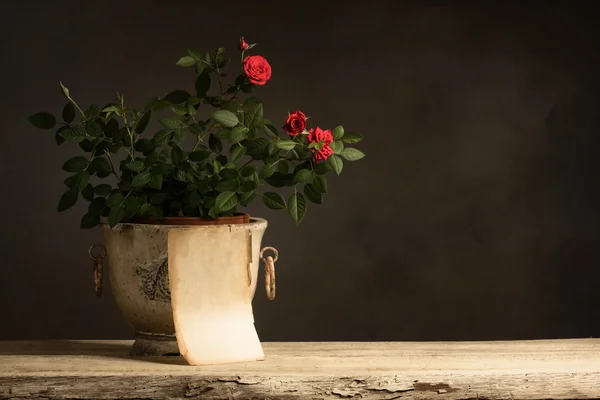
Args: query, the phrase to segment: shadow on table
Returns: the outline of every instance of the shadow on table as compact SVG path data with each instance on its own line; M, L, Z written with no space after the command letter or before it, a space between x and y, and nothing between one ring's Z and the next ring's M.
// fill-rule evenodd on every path
M6 355L13 356L85 356L127 359L146 362L175 365L188 365L182 356L178 356L146 357L142 356L130 356L129 354L133 341L96 341L64 340L49 340L47 341L0 341L0 356Z
M0 341L0 355L56 355L109 356L128 356L133 341L124 341L120 342L108 341L91 341L69 340L48 340L44 341Z

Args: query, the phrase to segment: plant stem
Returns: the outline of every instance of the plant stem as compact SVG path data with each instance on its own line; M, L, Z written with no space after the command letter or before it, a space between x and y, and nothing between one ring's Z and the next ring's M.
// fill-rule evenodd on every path
M219 87L220 93L220 97L221 103L223 100L223 89L222 84L219 67L218 68L218 64L215 60L216 73Z
M195 151L197 147L202 141L207 134L211 131L214 126L214 120L211 124L211 125L204 134L201 135L203 136L198 135L196 142L192 150L193 151Z
M119 181L121 181L121 178L118 176L114 167L110 153L108 150L105 150L105 154L106 154L109 160L109 163L111 167L112 173L116 176Z
M240 168L241 169L248 165L254 161L257 161L253 158L251 159L242 165Z

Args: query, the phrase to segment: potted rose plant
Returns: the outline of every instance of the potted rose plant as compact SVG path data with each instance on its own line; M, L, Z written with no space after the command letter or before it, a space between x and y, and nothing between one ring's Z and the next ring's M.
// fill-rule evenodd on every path
M224 72L229 63L222 48L204 54L191 50L177 62L178 66L192 68L195 78L193 91L177 89L164 96L154 96L142 109L136 110L127 105L123 95L118 94L116 102L99 107L93 104L85 108L79 105L67 87L59 83L67 102L62 111L62 121L46 111L29 116L29 121L37 128L55 131L55 141L61 146L65 141L77 144L84 154L67 159L62 168L71 175L64 181L66 189L58 204L58 211L65 211L82 199L90 203L81 220L81 228L103 227L111 267L110 281L117 304L138 334L133 354L161 354L175 352L167 264L167 232L175 226L239 224L254 232L252 251L258 253L266 221L248 216L240 210L258 197L271 209L286 210L297 225L306 215L308 203L321 204L327 191L327 177L330 172L340 175L345 161L356 161L365 155L351 146L362 139L362 134L345 131L341 125L329 130L309 122L303 111L295 111L271 121L265 117L262 100L251 94L271 79L272 68L263 56L249 54L254 45L247 44L242 38L239 45L241 60L230 67L241 69L234 81L226 85ZM255 291L258 256L252 260L252 295ZM158 129L150 129L155 120ZM285 197L280 190L288 190Z

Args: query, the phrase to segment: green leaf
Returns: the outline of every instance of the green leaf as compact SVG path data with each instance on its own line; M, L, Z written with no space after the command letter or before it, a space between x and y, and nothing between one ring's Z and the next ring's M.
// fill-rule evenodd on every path
M215 191L222 193L225 192L233 192L237 191L240 186L237 180L238 179L228 179L230 180L225 180L220 182L215 188Z
M287 174L289 170L289 164L287 160L281 159L278 163L278 171L283 174Z
M139 210L139 205L137 200L134 196L130 194L125 200L125 207L126 211L131 213L135 213Z
M259 178L263 179L273 175L276 169L276 164L272 163L271 164L267 164L262 167L259 173Z
M234 146L233 147L231 151L230 160L231 162L235 162L242 158L245 154L246 152L246 148L238 144Z
M363 138L363 135L357 132L348 132L346 133L345 133L342 139L343 142L349 144L360 142Z
M325 177L320 175L316 175L313 181L313 185L315 190L320 193L327 193L327 182Z
M204 125L203 124L193 123L194 124L190 124L188 127L193 134L197 135L201 134L204 127Z
M152 140L154 142L154 146L157 147L161 147L167 144L170 139L170 136L172 132L172 130L166 128L157 132L154 136Z
M183 106L178 106L176 105L172 107L171 108L175 114L179 115L183 115L187 114L187 108Z
M341 174L343 167L343 162L341 158L335 155L331 155L328 159L327 162L332 169L339 175Z
M303 191L306 198L310 201L316 204L322 204L322 197L323 197L322 193L320 193L315 189L313 184L306 184Z
M184 159L184 155L183 151L179 145L174 145L172 149L171 155L171 159L174 165L177 165L181 163Z
M231 112L236 113L239 109L241 106L241 104L235 100L233 100L227 102L220 107L221 110L227 110Z
M255 166L249 165L247 165L242 169L240 173L242 177L246 178L251 176L255 171L256 170Z
M201 194L197 191L192 191L187 197L187 201L191 207L197 207L202 199L202 198Z
M147 166L152 166L158 162L160 155L159 157L159 153L155 152L152 152L148 154L145 160L143 160L144 165Z
M217 138L213 133L209 137L209 146L212 151L218 153L222 152L223 148L223 145L221 140Z
M211 78L209 74L207 73L203 73L198 76L195 83L195 87L197 96L202 98L206 96L209 89L211 85ZM199 63L198 66L203 65L202 63Z
M239 122L238 118L233 112L226 110L219 110L210 114L210 117L216 122L222 126L230 128L236 126Z
M144 162L138 159L136 160L134 160L128 163L126 166L129 170L136 172L142 171L145 167L145 166Z
M98 213L93 213L87 212L82 218L80 222L80 229L90 229L96 227L100 222L101 215Z
M238 200L236 193L230 191L220 193L217 197L215 201L215 206L216 210L221 211L227 211L231 209L236 205Z
M87 184L84 188L81 193L83 198L88 201L92 201L94 197L94 188L91 184Z
M168 101L173 104L180 104L185 102L190 98L190 94L186 91L182 90L175 90L164 97L164 100Z
M102 109L102 112L106 113L113 112L119 114L123 111L122 110L119 106L115 104L112 104L107 106Z
M331 170L331 166L329 164L325 163L318 163L314 166L313 171L314 171L316 175L323 175L330 171Z
M171 129L175 129L183 126L184 122L180 119L176 117L167 117L165 118L161 118L159 121L160 124L166 128Z
M221 170L219 175L224 179L236 179L238 176L238 171L235 169L230 168L226 168L226 169Z
M66 126L62 126L56 131L55 136L55 142L59 145L60 145L65 142L65 139L59 134L70 127Z
M335 154L340 154L343 149L344 149L344 145L343 142L339 141L333 141L335 142L331 142L330 145L331 149L333 150Z
M186 67L193 66L196 62L197 61L193 58L188 56L184 56L179 59L176 64L178 66Z
M61 212L66 210L72 207L76 204L78 197L78 191L73 190L69 190L62 195L58 205L58 212Z
M92 160L91 167L97 172L101 172L110 173L112 170L109 162L106 158L102 157L97 157Z
M306 201L304 196L300 193L295 192L289 196L287 208L290 215L296 224L299 225L303 218L306 212Z
M280 209L286 209L287 207L286 203L283 197L279 194L275 192L266 192L263 196L264 204L269 208L277 210Z
M252 180L250 180L243 183L239 191L246 192L252 191L258 187L258 185Z
M245 125L250 128L255 128L261 125L263 117L263 106L260 102L258 103L251 103L250 107L248 111L245 115Z
M263 154L268 148L270 141L265 138L255 138L257 139L250 140L247 145L247 151L249 155L256 159L264 158Z
M332 130L332 135L334 140L338 140L342 138L344 135L344 129L342 126L338 126Z
M69 172L79 172L83 170L87 167L88 161L86 157L78 156L77 157L73 157L66 161L62 167L63 170Z
M293 183L299 183L308 181L312 176L312 171L308 169L302 169L298 171L297 171L294 177Z
M141 187L149 183L152 178L152 176L150 172L149 171L145 171L138 174L134 177L131 183L132 188L133 187Z
M28 121L37 128L46 130L54 128L56 124L56 118L52 114L45 112L40 112L35 114L28 117Z
M283 150L292 150L298 143L288 139L284 139L275 142L277 147Z
M74 176L74 183L72 189L78 192L82 191L85 188L89 181L90 175L89 173L85 171L81 171Z
M154 175L167 175L170 171L171 173L172 166L171 164L159 163L160 164L155 164L151 169L151 173Z
M95 121L91 120L86 122L85 126L85 130L87 134L94 137L98 137L101 136L102 132L102 127Z
M138 139L134 145L134 149L141 152L145 152L144 153L153 151L155 148L154 142L152 140L148 139Z
M140 134L145 130L148 125L151 118L151 111L147 110L140 118L136 123L134 129L136 133Z
M187 176L185 171L179 170L178 169L175 173L174 178L179 181L185 182L187 180Z
M113 208L120 205L124 202L125 198L125 196L120 192L114 192L107 198L106 202L106 206Z
M188 131L183 128L178 128L173 131L173 136L175 140L181 142L185 137Z
M188 53L190 57L197 61L202 60L201 52L190 49L188 49Z
M125 208L121 206L122 207L118 207L112 208L109 214L108 219L109 226L112 228L122 221L125 215Z
M197 150L190 153L189 153L188 157L190 161L198 162L202 161L206 159L210 156L210 152L209 152L205 150Z
M246 135L249 130L247 127L243 126L238 126L234 128L233 128L229 134L228 140L233 143L239 142L245 139L246 139Z
M251 191L244 193L240 196L239 201L241 205L246 206L253 200L256 196L255 192Z
M366 155L359 150L354 148L346 148L341 151L340 155L345 159L349 161L356 161L362 159Z
M59 134L64 139L76 142L80 142L85 139L86 134L84 130L83 130L79 127L69 127L66 129L61 131Z
M273 125L269 124L264 124L263 127L263 129L267 135L273 138L279 138L279 136L277 130Z
M140 215L145 216L146 214L147 216L152 204L148 203L144 203L140 208Z
M64 107L62 113L63 121L67 123L71 123L75 118L76 113L74 105L70 102L68 102Z
M220 139L228 139L231 132L231 129L225 128L224 129L220 129L216 134L215 132L215 136Z
M94 193L100 196L105 196L109 194L111 192L112 188L110 185L106 184L100 184L94 188Z

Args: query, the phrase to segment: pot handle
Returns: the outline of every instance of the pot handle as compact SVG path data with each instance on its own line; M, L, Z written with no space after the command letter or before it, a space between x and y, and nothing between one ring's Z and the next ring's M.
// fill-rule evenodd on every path
M89 247L88 253L90 257L93 261L93 272L94 286L95 292L97 296L101 296L102 292L103 263L103 262L107 255L107 251L104 245L95 244Z
M264 247L260 253L260 257L265 264L265 287L267 298L274 301L276 292L275 273L275 263L278 259L278 252L275 248L271 247ZM268 250L272 251L275 257L269 256L265 259L263 256L264 252Z

